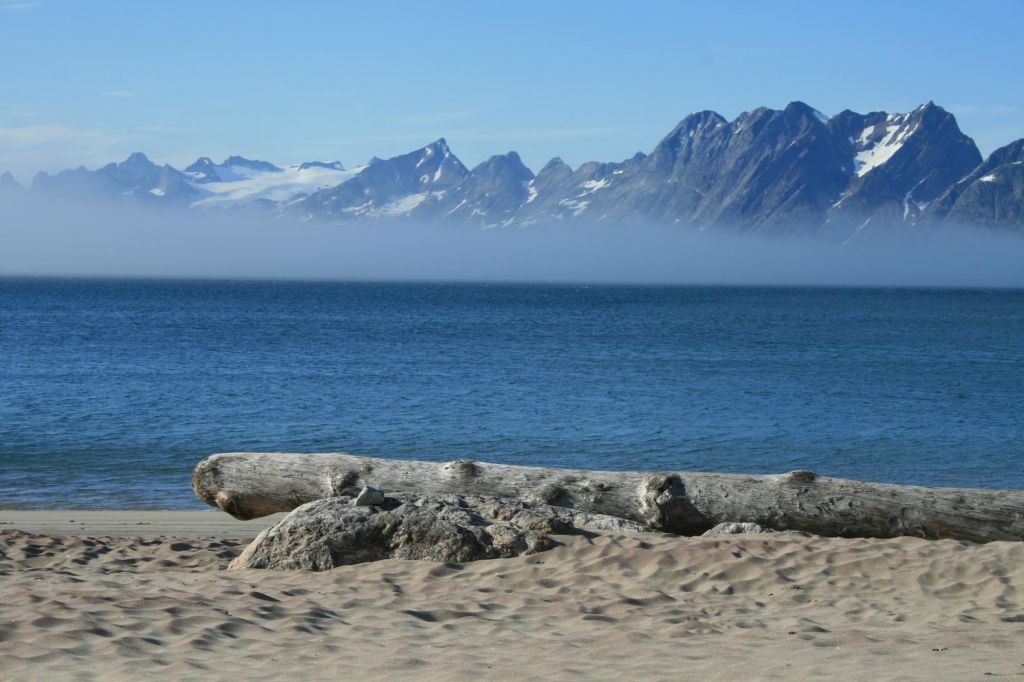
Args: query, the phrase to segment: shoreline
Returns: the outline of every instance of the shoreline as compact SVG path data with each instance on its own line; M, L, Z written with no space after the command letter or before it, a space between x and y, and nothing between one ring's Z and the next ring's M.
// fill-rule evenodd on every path
M247 521L240 521L221 511L212 508L208 511L116 510L0 510L0 530L15 530L42 535L106 537L128 538L133 537L164 537L187 538L210 537L238 539L255 537L260 531L274 524L287 514L282 513Z

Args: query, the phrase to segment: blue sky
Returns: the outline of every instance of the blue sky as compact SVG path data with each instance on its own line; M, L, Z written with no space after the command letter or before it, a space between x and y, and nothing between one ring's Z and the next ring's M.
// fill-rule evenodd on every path
M831 115L843 109L905 111L930 99L952 111L985 153L1024 135L1023 41L1024 1L801 2L449 2L86 2L82 0L0 0L0 166L27 182L33 173L83 164L91 168L141 149L156 161L182 166L205 154L218 160L233 153L282 163L338 159L347 165L410 151L443 135L467 166L514 148L535 171L555 154L575 165L587 160L621 160L639 150L648 151L689 111L712 108L729 118L761 105L780 107L798 98Z

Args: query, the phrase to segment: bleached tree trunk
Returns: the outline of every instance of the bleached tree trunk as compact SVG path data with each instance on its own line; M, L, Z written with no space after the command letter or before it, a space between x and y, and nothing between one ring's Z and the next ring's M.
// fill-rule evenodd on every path
M205 458L193 470L193 486L198 498L240 519L250 519L293 509L314 499L356 493L366 484L388 491L479 495L515 499L526 499L644 522L659 530L686 535L697 534L723 521L754 522L774 530L797 530L828 536L861 537L911 536L983 541L1024 539L1024 491L1008 490L936 488L863 482L817 476L812 472L798 471L777 475L748 475L684 472L673 473L588 471L502 465L460 460L446 463L372 458L346 454L224 453Z

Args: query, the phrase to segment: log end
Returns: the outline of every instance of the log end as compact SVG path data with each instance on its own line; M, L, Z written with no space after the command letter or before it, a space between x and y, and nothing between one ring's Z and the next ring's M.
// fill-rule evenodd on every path
M192 484L194 492L199 499L210 506L218 506L216 502L216 492L215 487L212 483L212 471L215 467L214 459L215 455L203 459L195 466L192 472Z
M205 503L221 510L240 520L249 520L261 515L246 511L235 496L229 492L222 489L222 484L219 465L222 458L230 456L229 453L212 455L201 460L194 468L192 474L192 481L193 489L197 497Z

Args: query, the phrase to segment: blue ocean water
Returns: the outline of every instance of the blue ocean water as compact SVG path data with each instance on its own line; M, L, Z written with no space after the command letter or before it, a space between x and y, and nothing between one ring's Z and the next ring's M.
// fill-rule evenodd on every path
M1024 291L986 290L664 287L106 280L0 279L0 507L200 508L190 489L190 470L203 455L226 450L347 451L375 456L440 460L467 458L510 463L607 469L695 470L764 473L809 469L828 475L882 481L951 486L1024 487Z

